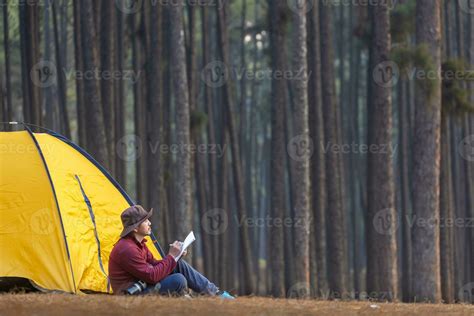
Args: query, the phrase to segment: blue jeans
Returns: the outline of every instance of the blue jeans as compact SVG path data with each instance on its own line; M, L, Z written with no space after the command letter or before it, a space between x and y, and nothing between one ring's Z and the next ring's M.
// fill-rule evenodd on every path
M177 263L176 267L171 274L155 285L149 285L143 294L159 293L160 294L183 294L188 287L199 294L216 295L218 289L215 284L211 282L205 277L188 264L188 263L181 259Z

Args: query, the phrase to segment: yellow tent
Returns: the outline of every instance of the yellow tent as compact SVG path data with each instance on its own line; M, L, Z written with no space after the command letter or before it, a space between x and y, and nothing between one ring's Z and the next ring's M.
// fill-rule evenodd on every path
M107 279L109 255L122 229L120 215L123 210L133 203L124 191L94 159L79 147L62 136L50 131L35 134L25 123L25 131L0 132L0 277L19 277L29 279L34 286L42 290L56 290L74 293L85 291L108 292L108 283ZM155 247L149 247L156 258L162 258Z

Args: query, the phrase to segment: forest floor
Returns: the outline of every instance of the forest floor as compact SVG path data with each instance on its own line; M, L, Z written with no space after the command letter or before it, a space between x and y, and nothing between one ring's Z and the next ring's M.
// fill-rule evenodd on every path
M359 302L276 299L257 297L240 297L233 301L201 297L192 299L151 296L134 297L99 295L40 294L0 294L0 315L103 315L190 315L194 316L205 315L237 315L241 316L252 315L327 315L335 316L340 315L413 315L474 315L474 305L413 304L391 303Z

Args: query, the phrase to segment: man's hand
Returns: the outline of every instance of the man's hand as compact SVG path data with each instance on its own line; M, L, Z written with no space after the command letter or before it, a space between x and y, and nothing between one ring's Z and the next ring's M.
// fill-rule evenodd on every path
M171 244L170 245L169 254L173 256L175 259L178 256L181 250L181 247L182 243L178 241L175 241Z

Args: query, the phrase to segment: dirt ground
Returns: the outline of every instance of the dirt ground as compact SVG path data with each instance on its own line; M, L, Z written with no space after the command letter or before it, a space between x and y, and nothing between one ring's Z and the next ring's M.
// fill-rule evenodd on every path
M276 299L256 297L240 297L233 301L202 297L190 299L153 296L134 297L99 295L40 294L0 294L0 315L96 315L190 315L194 316L205 315L237 315L241 316L252 315L326 315L334 316L341 315L414 315L474 315L474 305L446 305L356 302Z

